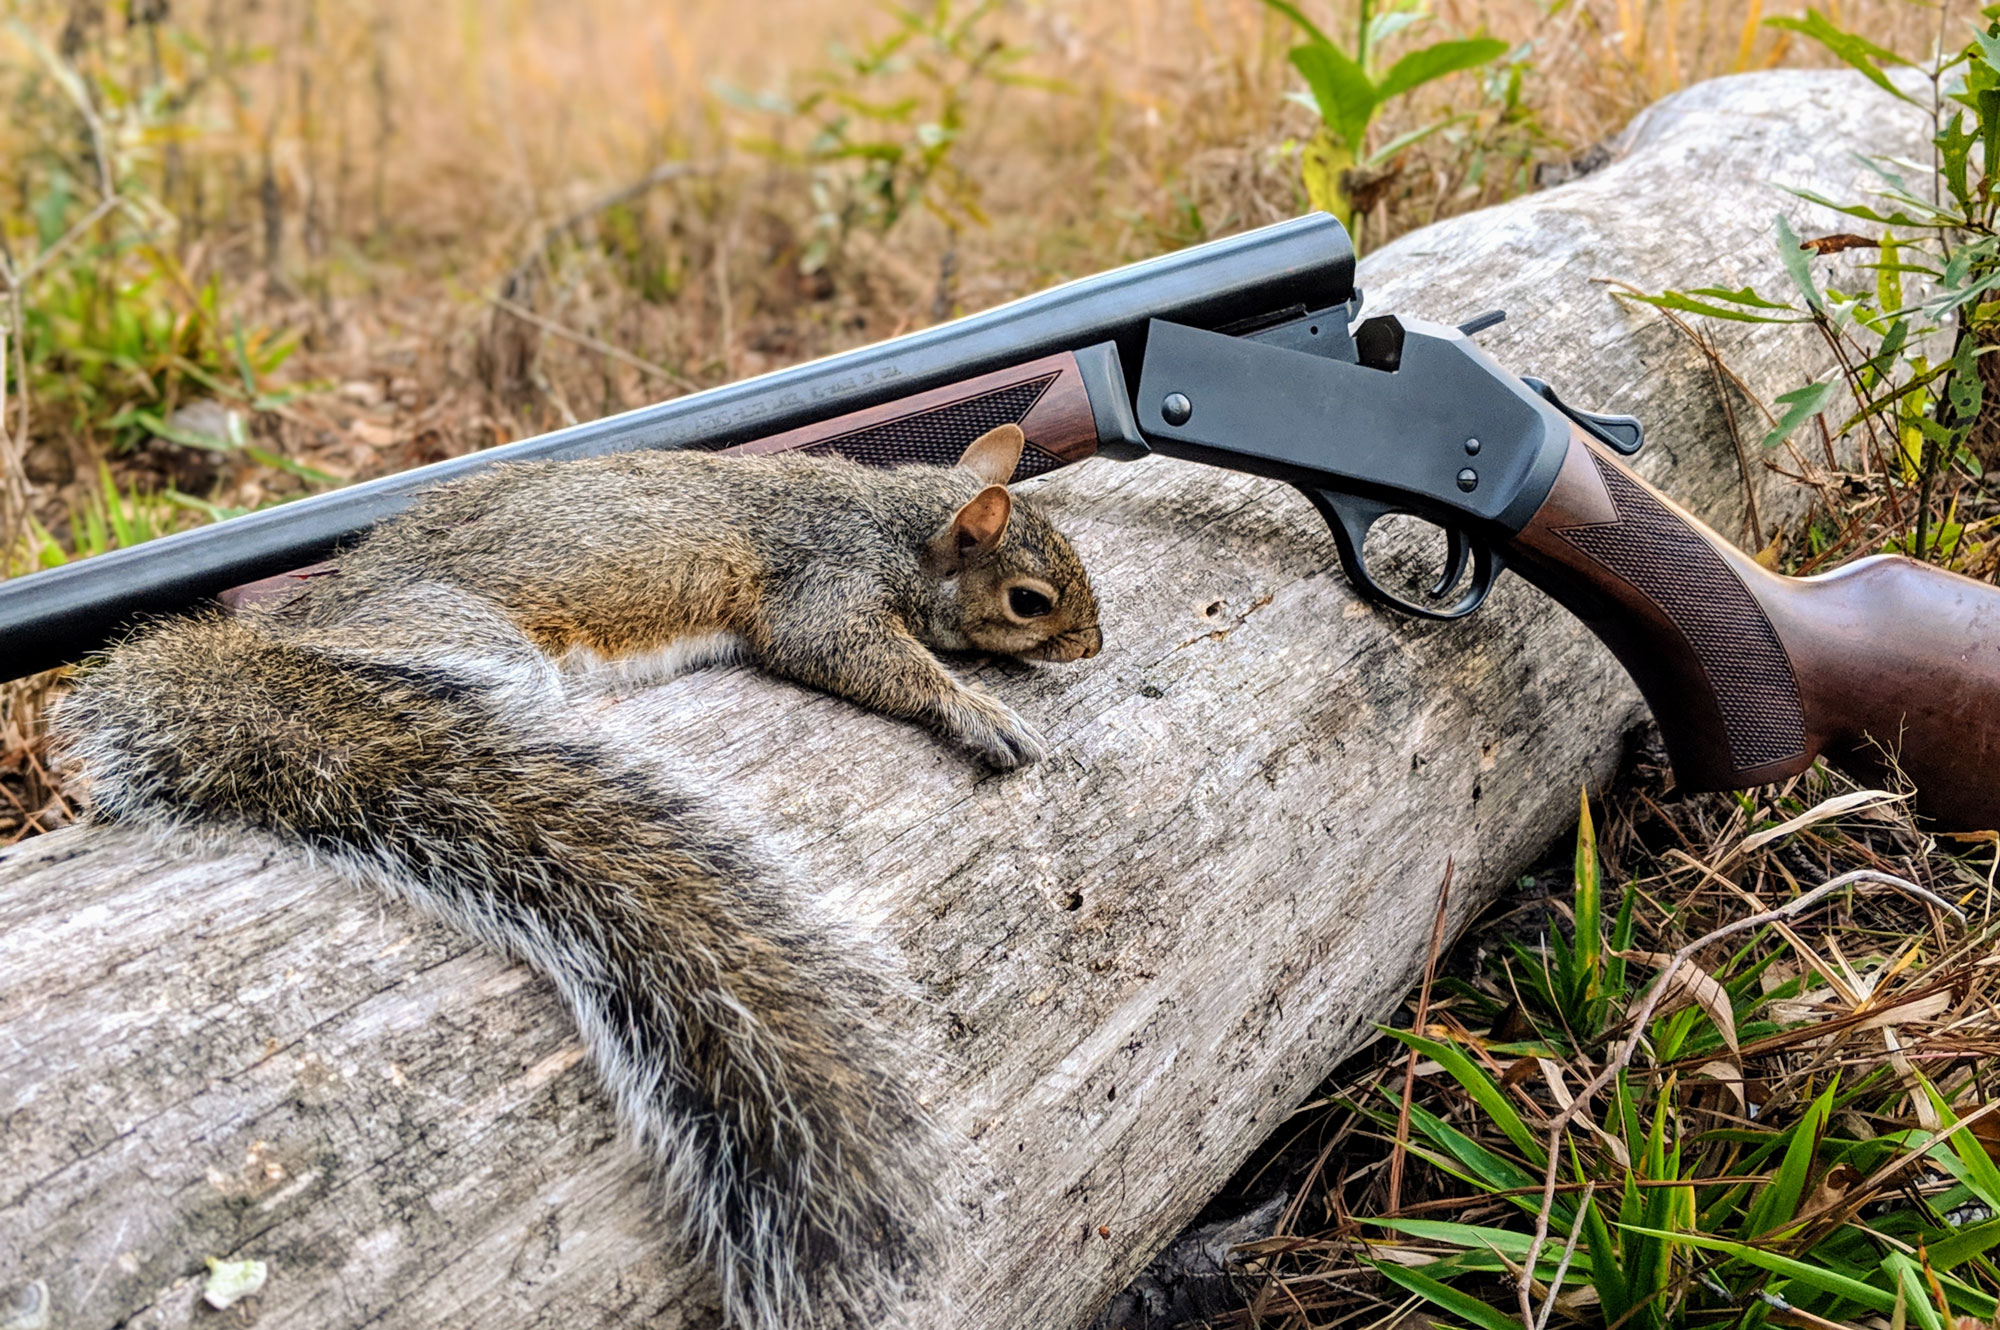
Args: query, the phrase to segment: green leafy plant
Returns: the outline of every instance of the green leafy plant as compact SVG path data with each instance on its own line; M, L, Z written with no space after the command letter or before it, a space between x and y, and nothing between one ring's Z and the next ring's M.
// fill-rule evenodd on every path
M294 336L260 330L225 332L220 305L220 283L213 279L193 291L175 260L140 235L116 234L95 245L79 246L48 266L26 311L25 347L35 398L46 414L60 414L71 431L84 436L108 436L118 449L128 450L153 437L174 438L168 421L180 405L212 396L258 410L280 405L289 395L267 391L264 382L284 364L298 344ZM218 440L173 440L214 449Z
M734 104L776 117L775 132L742 140L751 150L810 171L814 233L801 260L804 271L824 268L858 229L885 236L915 211L927 212L953 231L986 223L977 180L961 168L956 149L971 126L976 102L1006 87L1055 85L1015 70L1029 49L1005 42L990 31L1000 0L984 0L962 10L956 0L934 0L928 5L890 8L891 28L882 38L855 46L833 45L826 64L803 75L798 92L782 95L755 95L723 84L718 91ZM792 147L794 133L803 130L804 146Z
M70 505L67 540L60 539L32 516L27 518L25 536L11 556L5 573L15 576L134 545L168 534L187 524L188 512L199 508L173 492L156 492L136 487L120 488L106 463L99 463L95 488L86 488Z
M1638 297L1661 308L1716 320L1810 325L1832 351L1838 374L1781 394L1764 446L1776 446L1815 420L1831 420L1828 437L1857 436L1871 455L1869 469L1898 489L1896 509L1909 515L1879 537L1883 547L1967 569L1987 552L1973 537L1995 529L1995 521L1961 522L1955 514L1958 481L1980 475L2000 460L2000 377L1991 358L2000 340L2000 237L1994 232L2000 205L1990 174L2000 155L2000 9L1988 7L1968 44L1921 67L1809 9L1804 18L1772 18L1766 23L1808 36L1888 93L1931 114L1937 170L1919 177L1906 162L1869 160L1880 183L1867 202L1840 201L1803 189L1795 194L1876 228L1871 235L1842 234L1801 240L1781 215L1773 229L1793 290L1778 300L1750 288L1703 287ZM1875 251L1875 261L1859 268L1873 278L1843 290L1815 274L1816 259L1849 251ZM1934 96L1913 94L1891 71L1912 69L1929 79Z
M227 81L264 57L252 48L215 50L178 28L169 42L160 38L165 9L143 22L130 23L95 49L50 42L19 18L0 27L0 68L0 100L8 107L11 178L23 206L0 217L0 316L17 369L12 407L23 437L54 438L100 457L133 452L159 440L213 452L234 452L257 464L319 484L337 481L253 442L247 421L300 395L272 383L297 346L296 335L256 326L230 310L219 269L205 262L203 248L188 245L165 198L202 144L204 124L189 109L204 87ZM127 544L171 528L191 513L186 504L136 489L124 494L103 469L94 496L73 503L62 546L45 525L21 520L5 533L4 563L19 570ZM232 428L215 437L190 430L180 409L199 402L217 406Z
M1303 151L1302 179L1311 205L1332 213L1352 229L1357 217L1356 195L1364 174L1452 122L1449 116L1411 131L1369 150L1370 129L1383 107L1422 86L1492 62L1507 52L1507 43L1494 38L1442 39L1406 52L1384 71L1379 69L1379 52L1392 38L1429 20L1420 0L1361 0L1353 50L1346 50L1288 0L1264 0L1267 5L1289 19L1307 39L1288 54L1310 89L1310 103L1323 122Z

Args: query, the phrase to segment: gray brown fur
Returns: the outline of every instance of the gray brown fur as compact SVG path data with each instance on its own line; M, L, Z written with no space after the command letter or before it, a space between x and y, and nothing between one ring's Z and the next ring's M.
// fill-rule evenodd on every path
M55 726L68 763L86 777L95 817L180 832L259 831L361 875L541 969L562 993L627 1124L657 1166L688 1240L716 1262L731 1319L761 1329L879 1318L938 1233L939 1137L899 1073L900 1056L876 1017L888 984L854 938L807 913L699 797L546 720L575 681L557 662L670 656L676 643L731 633L768 669L961 738L1001 766L1036 758L1040 741L1003 703L953 678L927 649L974 646L1070 659L1097 650L1096 605L1075 554L1039 513L988 482L1020 443L1004 437L962 468L871 472L844 462L651 454L506 468L428 494L284 604L233 617L208 613L139 634L89 671L59 708ZM1056 591L1056 608L1030 625L991 602L1024 582Z

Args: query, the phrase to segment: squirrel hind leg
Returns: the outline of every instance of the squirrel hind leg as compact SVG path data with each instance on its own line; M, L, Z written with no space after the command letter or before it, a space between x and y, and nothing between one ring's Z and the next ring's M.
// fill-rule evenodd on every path
M338 659L385 664L427 672L485 691L502 707L554 703L564 694L558 669L502 607L490 599L447 584L419 583L380 591L353 603L336 623L305 630L299 641Z

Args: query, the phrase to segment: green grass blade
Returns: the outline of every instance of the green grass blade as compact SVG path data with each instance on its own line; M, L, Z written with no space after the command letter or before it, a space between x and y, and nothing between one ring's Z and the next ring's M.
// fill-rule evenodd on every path
M1384 1277L1408 1291L1422 1297L1434 1305L1482 1330L1520 1330L1520 1321L1487 1303L1413 1269L1382 1261L1369 1261Z
M1488 1226L1442 1221L1410 1219L1363 1219L1362 1222L1433 1242L1451 1243L1477 1253L1497 1252L1519 1263L1525 1260L1532 1243L1532 1234ZM1552 1269L1560 1260L1562 1243L1545 1243L1538 1261ZM1587 1271L1591 1269L1591 1254L1580 1244L1572 1262L1572 1269Z
M1994 1219L1975 1225L1970 1225L1927 1245L1927 1252L1934 1271L1945 1271L1985 1254L2000 1245L2000 1219Z
M1634 1302L1630 1284L1626 1277L1622 1253L1618 1250L1595 1196L1584 1199L1582 1239L1591 1254L1591 1280L1598 1294L1604 1321L1608 1325L1629 1324Z
M1893 1310L1896 1299L1892 1293L1831 1270L1773 1252L1760 1249L1743 1242L1703 1234L1651 1231L1628 1226L1628 1230L1647 1236L1722 1253L1820 1291L1855 1302L1872 1310L1887 1313Z
M1933 1304L1929 1289L1920 1266L1900 1252L1890 1252L1882 1259L1882 1266L1900 1286L1907 1314L1921 1330L1945 1330L1937 1309Z
M1455 1045L1423 1036L1411 1031L1388 1029L1387 1034L1438 1063L1474 1100L1486 1115L1522 1153L1533 1167L1545 1167L1548 1159L1541 1143L1523 1121L1503 1090L1487 1072Z
M1751 1238L1760 1237L1791 1222L1806 1191L1814 1161L1820 1149L1820 1136L1832 1108L1837 1086L1837 1080L1817 1097L1793 1129L1783 1158L1772 1178L1753 1203L1740 1232Z
M1542 1179L1474 1141L1418 1105L1412 1104L1410 1110L1411 1124L1472 1172L1479 1183L1494 1191L1541 1187ZM1385 1089L1381 1092L1393 1102L1400 1102L1392 1092Z

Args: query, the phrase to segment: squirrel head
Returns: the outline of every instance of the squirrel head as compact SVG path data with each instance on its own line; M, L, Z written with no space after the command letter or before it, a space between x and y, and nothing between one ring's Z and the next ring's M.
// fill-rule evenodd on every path
M1081 562L1067 541L1035 506L1012 495L1007 487L1026 443L1019 426L1007 423L987 433L970 445L957 464L985 483L929 540L922 559L926 573L956 580L960 632L973 649L1043 660L1068 661L1095 656L1102 644L1096 599Z

